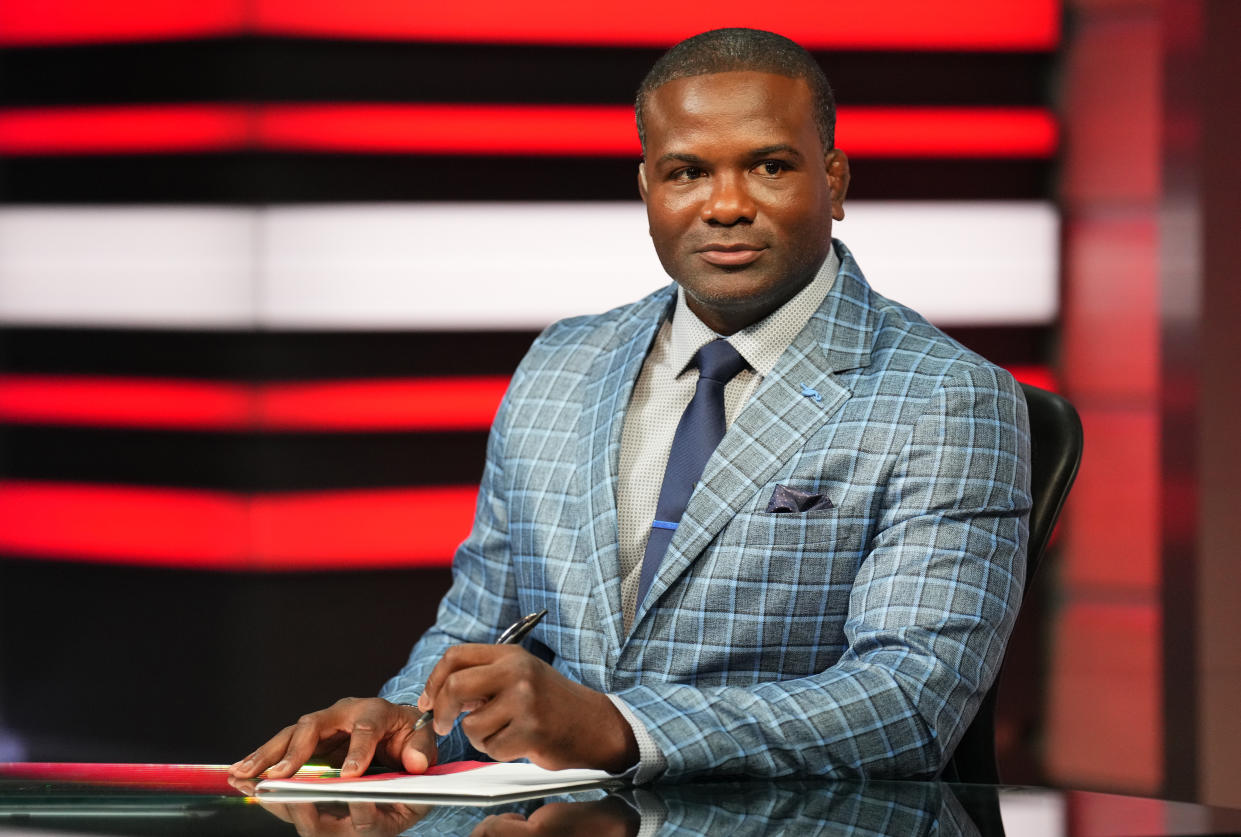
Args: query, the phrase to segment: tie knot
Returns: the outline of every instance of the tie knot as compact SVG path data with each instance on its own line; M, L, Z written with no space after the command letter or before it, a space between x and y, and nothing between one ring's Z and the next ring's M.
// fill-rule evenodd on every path
M729 342L721 338L714 340L700 348L696 355L700 377L726 383L744 369L748 368L748 364Z

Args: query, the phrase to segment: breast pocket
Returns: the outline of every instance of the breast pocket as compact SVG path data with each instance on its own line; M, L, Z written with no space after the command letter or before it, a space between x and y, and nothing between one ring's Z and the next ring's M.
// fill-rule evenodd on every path
M862 533L855 526L843 525L837 508L809 513L748 512L737 515L681 581L678 600L669 604L699 615L702 636L718 639L719 658L699 662L704 670L753 671L758 679L799 676L824 669L838 657L844 643L842 629L848 610L849 596L859 565Z
M744 547L765 545L772 548L783 549L837 544L842 536L838 509L833 508L810 512L752 512L739 514L726 529L731 540Z
M833 508L809 513L787 513L751 512L738 514L723 530L717 543L719 552L733 562L739 578L805 580L814 584L826 582L833 584L850 583L859 563L866 534L864 523L841 515L841 509Z

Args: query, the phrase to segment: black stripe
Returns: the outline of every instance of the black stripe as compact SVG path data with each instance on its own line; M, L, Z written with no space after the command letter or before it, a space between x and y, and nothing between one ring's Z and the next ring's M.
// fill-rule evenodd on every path
M371 695L403 665L416 638L434 622L437 602L452 581L447 567L369 571L327 571L259 574L100 565L0 558L0 636L5 637L0 695L6 727L20 735L31 760L219 763L241 757L303 712L326 706L346 694ZM152 835L186 830L191 833L284 834L289 830L273 818L241 806L215 806L200 823L161 817L107 818L111 831ZM187 695L201 708L192 723L185 723ZM82 709L83 694L89 691L90 712Z
M412 101L441 102L630 103L641 80L662 49L392 43L367 41L248 38L160 43L0 49L0 105L19 105L178 101ZM960 105L994 104L1039 105L1047 102L1054 57L1051 53L887 51L839 51L815 53L842 101L849 104Z
M967 347L993 362L1003 366L1025 366L1046 364L1053 355L1058 342L1057 329L1051 326L972 326L947 328L946 332Z
M527 331L497 332L343 332L235 331L19 327L0 328L0 370L28 374L66 374L163 377L247 381L511 374L536 335ZM1045 363L1055 342L1055 329L1045 326L991 326L946 329L949 334L1000 365L1025 365Z
M235 331L21 327L0 328L0 369L18 373L123 375L246 381L511 374L537 334L528 331L444 332L327 332Z
M477 485L482 475L486 432L426 433L269 434L167 431L7 425L0 427L0 473L11 479L112 483L249 492L393 487L422 485Z
M636 200L637 158L527 157L441 157L406 155L225 153L218 154L14 157L0 165L0 197L11 203L266 203L363 201ZM1022 159L861 159L854 159L850 198L857 200L1046 200L1052 196L1053 166L1050 161Z

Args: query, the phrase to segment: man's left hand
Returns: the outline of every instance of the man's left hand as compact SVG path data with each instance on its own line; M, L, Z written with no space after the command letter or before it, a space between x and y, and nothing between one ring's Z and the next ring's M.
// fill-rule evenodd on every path
M570 680L520 646L468 644L451 647L433 669L418 703L419 710L434 709L434 729L438 735L448 734L459 714L468 713L461 721L461 729L475 748L500 762L524 758L546 769L585 767L621 773L638 762L638 748L630 726L607 696Z

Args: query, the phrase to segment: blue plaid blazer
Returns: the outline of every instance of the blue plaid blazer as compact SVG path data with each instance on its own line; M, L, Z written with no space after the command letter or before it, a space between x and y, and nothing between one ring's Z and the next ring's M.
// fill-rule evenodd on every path
M550 612L527 641L567 677L624 700L667 757L669 780L702 774L866 776L921 776L939 772L994 678L1021 599L1029 504L1028 429L1024 398L1011 376L942 334L914 312L873 292L847 248L835 242L842 264L831 292L733 423L705 468L659 571L627 634L622 627L616 495L619 446L627 404L655 333L674 305L675 285L608 313L558 322L541 334L516 372L492 428L473 530L454 557L452 586L441 603L436 624L415 646L407 666L380 691L389 700L413 703L440 654L453 643L488 642L521 615L544 608ZM768 501L777 485L829 497L834 507L805 513L768 513ZM459 728L441 742L441 759L464 757L470 750Z

